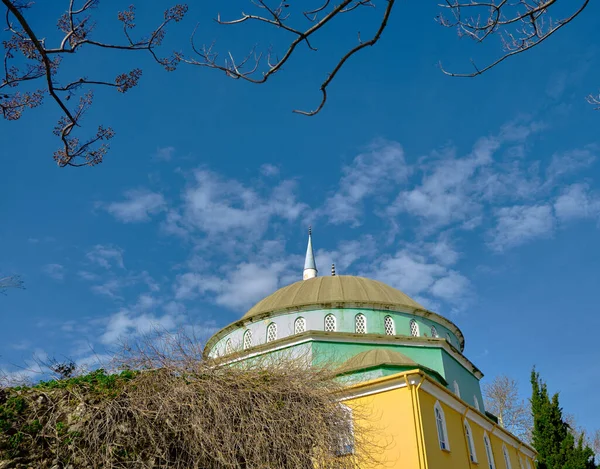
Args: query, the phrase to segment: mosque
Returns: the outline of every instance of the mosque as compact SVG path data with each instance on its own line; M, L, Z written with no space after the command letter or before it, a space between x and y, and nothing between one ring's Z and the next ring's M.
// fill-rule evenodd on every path
M500 426L495 416L485 410L479 381L484 375L464 354L465 339L460 329L450 320L426 308L402 292L379 281L356 276L336 275L333 266L331 276L318 276L310 230L302 280L282 288L257 303L239 320L220 330L206 343L205 356L236 360L276 353L290 353L308 357L312 365L333 361L344 384L343 402L352 416L352 408L369 408L372 415L377 417L382 444L377 467L414 469L484 468L489 469L533 469L536 451ZM344 451L353 452L355 447L351 443Z

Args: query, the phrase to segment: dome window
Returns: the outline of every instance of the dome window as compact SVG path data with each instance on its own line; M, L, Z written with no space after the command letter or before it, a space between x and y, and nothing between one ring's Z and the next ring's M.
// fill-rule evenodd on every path
M324 324L324 328L325 332L335 332L336 330L336 319L334 315L330 314L329 314L325 317Z
M415 320L411 320L410 323L410 332L411 336L415 337L419 337L419 329L418 325Z
M444 412L438 400L434 406L434 410L439 443L440 449L448 451L450 450L447 433Z
M246 330L243 337L243 349L245 350L251 347L252 347L252 333L250 330Z
M225 354L230 354L233 352L233 348L231 339L230 338L226 340L225 347Z
M276 340L277 338L277 325L274 323L270 323L267 328L266 341L266 342L270 342Z
M395 326L393 318L390 316L386 316L384 319L384 326L385 334L387 335L391 335L391 336L395 335Z
M355 332L360 334L364 334L367 333L367 321L366 317L362 314L357 314L355 318Z
M306 321L304 317L300 317L295 320L294 327L294 334L298 334L302 333L306 331Z
M431 326L431 337L436 338L440 337L435 326Z
M486 432L484 435L484 445L489 469L495 469L495 464L490 442L490 441L488 436Z

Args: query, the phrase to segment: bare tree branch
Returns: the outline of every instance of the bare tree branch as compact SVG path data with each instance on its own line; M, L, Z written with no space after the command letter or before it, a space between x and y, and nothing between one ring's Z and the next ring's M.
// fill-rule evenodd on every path
M340 0L336 5L327 0L316 8L302 11L302 16L310 22L307 28L294 27L289 24L292 14L288 12L289 3L281 0L276 7L271 7L266 0L257 0L252 3L257 7L258 13L249 14L242 12L241 17L231 20L223 20L219 14L216 19L219 24L232 26L248 22L258 22L273 26L292 34L293 38L281 58L274 60L270 49L263 62L263 54L256 54L255 49L237 62L230 52L223 61L219 61L219 54L213 51L214 44L200 47L195 44L195 33L191 37L192 49L199 58L181 58L182 61L189 64L217 69L225 72L227 76L236 79L241 79L257 84L265 83L268 79L282 69L301 44L305 44L312 52L317 50L311 42L312 37L329 23L344 13L349 13L364 7L375 8L374 2L365 0ZM296 113L311 116L317 114L323 107L327 99L327 88L349 58L364 48L375 45L383 33L395 4L395 0L384 0L385 7L378 24L377 30L369 40L363 41L358 33L358 44L347 51L335 65L321 85L322 98L318 106L312 111L295 110ZM250 68L245 67L250 63ZM260 65L266 64L266 68Z
M580 15L590 3L590 0L513 0L445 0L445 3L440 5L446 12L438 16L439 23L446 27L457 28L460 37L467 37L480 43L492 36L500 37L503 53L497 59L481 67L471 60L474 71L463 73L450 72L440 64L441 70L447 75L455 77L474 77L484 73L511 57L527 51L540 44ZM560 6L571 7L572 13L555 20L551 15ZM600 105L600 95L597 99L591 95L587 99L591 104Z
M10 276L0 277L0 293L5 295L5 291L10 288L24 289L24 283L18 275L12 275Z
M113 130L100 125L95 135L83 141L71 134L75 128L80 127L83 116L92 103L93 95L88 91L80 98L79 103L73 110L67 102L78 89L91 86L107 86L116 88L120 92L126 92L137 84L143 72L138 68L118 75L114 81L89 79L83 76L63 85L56 83L56 76L62 57L75 53L84 46L130 51L144 50L150 53L156 62L169 71L174 70L180 60L175 53L172 57L160 58L155 51L162 44L168 23L181 21L187 12L187 5L177 5L164 11L164 19L147 39L133 40L129 31L135 27L135 11L133 5L118 14L118 20L122 23L126 44L116 44L92 39L94 25L89 11L99 5L99 0L88 0L81 2L70 0L67 12L60 17L57 24L58 29L64 34L58 47L48 47L45 39L39 39L23 13L34 4L14 0L1 0L6 9L6 30L10 35L9 40L3 42L5 51L4 60L4 75L0 82L0 109L5 119L12 120L19 119L25 109L40 106L46 91L60 109L62 115L54 133L62 140L62 146L53 156L59 166L91 166L100 163L108 150L108 142L114 135ZM2 89L13 89L24 83L44 78L45 83L42 88L32 91L8 93ZM13 64L18 58L18 65Z
M504 375L501 375L494 378L492 382L483 384L483 392L486 409L498 417L499 424L511 432L524 441L530 441L532 428L532 418L529 403L519 398L518 388L518 384L515 380Z

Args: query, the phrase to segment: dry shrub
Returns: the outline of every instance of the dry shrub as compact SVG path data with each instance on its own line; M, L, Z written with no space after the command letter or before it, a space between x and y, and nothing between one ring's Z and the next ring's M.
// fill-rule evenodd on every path
M155 339L126 349L116 362L121 370L125 368L145 371L126 372L119 377L112 377L97 372L97 382L91 384L83 377L63 381L64 385L45 390L44 386L18 391L25 400L25 409L13 423L12 436L22 434L21 443L34 458L24 458L23 463L42 468L58 462L60 468L72 463L75 468L295 468L355 468L363 465L373 452L373 448L366 448L369 438L349 423L347 410L336 399L340 387L329 370L307 367L304 357L268 359L222 364L198 360L198 349L192 340L169 335L158 345ZM347 444L355 446L353 454L339 455ZM26 431L34 420L39 427L35 433ZM0 406L11 397L3 396ZM15 390L7 390L14 398ZM13 458L24 455L13 453Z

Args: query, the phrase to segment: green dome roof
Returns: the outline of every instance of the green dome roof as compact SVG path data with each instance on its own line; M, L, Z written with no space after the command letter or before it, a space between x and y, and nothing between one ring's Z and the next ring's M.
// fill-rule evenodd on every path
M393 310L426 310L426 308L402 292L379 281L361 277L351 276L323 276L297 282L282 288L260 301L245 314L242 319L247 319L267 313L298 309L303 307L314 306L367 306Z

